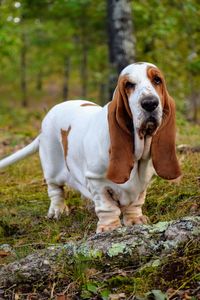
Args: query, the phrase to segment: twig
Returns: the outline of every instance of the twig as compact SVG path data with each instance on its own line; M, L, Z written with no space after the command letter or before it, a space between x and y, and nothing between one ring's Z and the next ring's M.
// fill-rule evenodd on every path
M41 245L39 246L45 245L43 246L47 245L50 246L55 246L55 244L50 243L46 243L42 242L44 243L35 243L25 244L12 247L15 248L19 248L31 246L36 246ZM57 247L59 244L56 244Z
M6 289L5 292L9 291L11 288L12 290L12 288L17 286L18 285L14 284L13 285Z
M169 300L173 298L172 297L176 295L178 291L179 291L183 288L184 288L185 285L200 275L200 273L199 273L197 274L196 274L189 279L180 286L173 294L169 296Z
M53 299L54 292L56 284L57 283L53 282L52 289L51 290L50 299Z

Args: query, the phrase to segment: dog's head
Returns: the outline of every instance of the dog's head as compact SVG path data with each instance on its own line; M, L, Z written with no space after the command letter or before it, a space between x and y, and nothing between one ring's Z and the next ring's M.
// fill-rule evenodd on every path
M128 66L122 71L119 77L117 86L113 95L113 99L108 105L108 118L110 137L110 160L107 174L107 178L117 183L124 183L129 179L131 171L134 165L134 161L140 160L143 154L146 139L151 139L151 155L154 167L159 176L166 179L173 179L178 178L181 174L175 150L175 106L174 101L170 96L167 90L165 80L163 74L155 65L147 63L136 63Z

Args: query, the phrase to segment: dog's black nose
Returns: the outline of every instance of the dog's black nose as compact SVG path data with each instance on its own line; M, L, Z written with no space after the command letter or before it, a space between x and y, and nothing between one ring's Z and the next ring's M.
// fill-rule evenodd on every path
M149 112L150 112L154 111L157 107L159 103L158 98L154 96L148 96L144 98L141 101L141 105L143 109Z

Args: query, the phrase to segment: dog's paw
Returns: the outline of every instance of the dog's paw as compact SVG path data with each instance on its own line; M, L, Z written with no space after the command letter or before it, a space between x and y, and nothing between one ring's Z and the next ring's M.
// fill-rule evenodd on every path
M104 224L98 224L97 227L96 233L100 233L114 230L122 226L120 220L116 220L116 221L106 225Z
M63 203L61 205L61 203L58 205L51 205L48 212L47 217L47 218L51 219L55 219L58 220L61 216L62 214L69 215L69 210L68 206Z
M150 223L149 219L148 217L144 215L138 216L125 215L123 219L123 222L125 226L130 226L136 224L146 224Z

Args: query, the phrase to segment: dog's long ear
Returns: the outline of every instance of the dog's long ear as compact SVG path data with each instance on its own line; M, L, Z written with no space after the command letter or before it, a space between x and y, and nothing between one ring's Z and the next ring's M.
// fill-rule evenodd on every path
M180 168L176 154L175 135L176 137L175 113L175 103L172 97L168 94L165 83L163 82L162 96L163 114L163 119L162 123L160 127L155 135L152 139L151 152L153 164L157 174L162 178L170 180L175 179L181 176Z
M131 171L133 167L134 163L134 159L133 155L134 151L133 138L133 124L132 115L129 107L127 94L125 90L125 85L127 81L126 76L119 78L117 86L114 93L112 101L108 104L108 119L110 139L109 160L109 164L107 172L107 178L112 181L119 184L125 182L129 179Z

